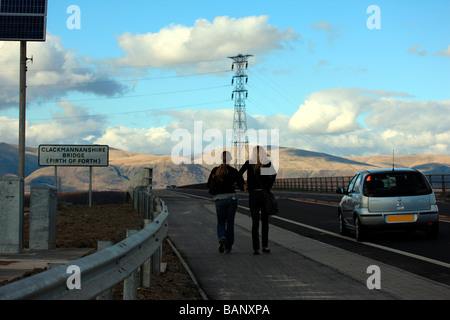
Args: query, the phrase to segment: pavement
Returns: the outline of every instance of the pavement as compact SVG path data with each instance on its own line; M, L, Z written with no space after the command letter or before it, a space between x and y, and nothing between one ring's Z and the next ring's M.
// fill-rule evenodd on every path
M273 225L269 226L269 246L272 253L253 255L251 236L251 217L237 212L235 222L235 242L231 254L219 253L216 231L216 215L214 203L210 200L189 197L175 191L153 190L165 202L169 211L169 227L168 236L183 257L207 298L211 300L450 300L450 286L445 285L372 259L296 234ZM375 283L380 283L380 289L372 288ZM378 271L373 271L372 266L376 266ZM373 280L379 274L379 281ZM249 204L240 202L244 207Z
M35 269L46 268L53 264L65 264L71 261L77 260L94 249L90 248L55 248L57 249L45 250L35 250L25 249L20 253L0 253L0 282L6 280L10 281L22 276L27 272L31 272Z

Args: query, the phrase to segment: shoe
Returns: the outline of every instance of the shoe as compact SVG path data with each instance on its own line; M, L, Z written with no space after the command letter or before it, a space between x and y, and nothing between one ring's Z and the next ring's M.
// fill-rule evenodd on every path
M255 255L259 255L259 251L258 250L254 250L253 254Z
M270 249L268 248L263 248L262 251L264 253L270 253Z
M224 252L224 246L226 241L225 238L221 238L219 241L219 252L222 253Z

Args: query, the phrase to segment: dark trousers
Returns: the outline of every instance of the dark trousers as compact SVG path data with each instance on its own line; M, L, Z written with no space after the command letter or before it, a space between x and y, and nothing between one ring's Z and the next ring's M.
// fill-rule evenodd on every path
M265 209L264 202L264 194L260 191L253 191L249 193L249 204L252 220L252 238L253 250L260 250L259 233L259 223L261 220L261 227L262 245L263 249L268 247L268 236L269 226L268 219L269 217Z

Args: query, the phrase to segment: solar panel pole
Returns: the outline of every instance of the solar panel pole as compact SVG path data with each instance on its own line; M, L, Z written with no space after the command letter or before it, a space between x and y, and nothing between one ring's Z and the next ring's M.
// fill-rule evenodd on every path
M27 42L22 40L20 43L20 84L19 107L19 163L18 174L19 178L25 179L25 145L26 107L26 79L27 47Z

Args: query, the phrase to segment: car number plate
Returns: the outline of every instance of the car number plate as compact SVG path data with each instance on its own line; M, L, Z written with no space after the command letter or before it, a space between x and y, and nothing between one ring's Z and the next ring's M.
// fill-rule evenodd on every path
M415 215L391 215L387 216L387 222L414 222L415 220Z

